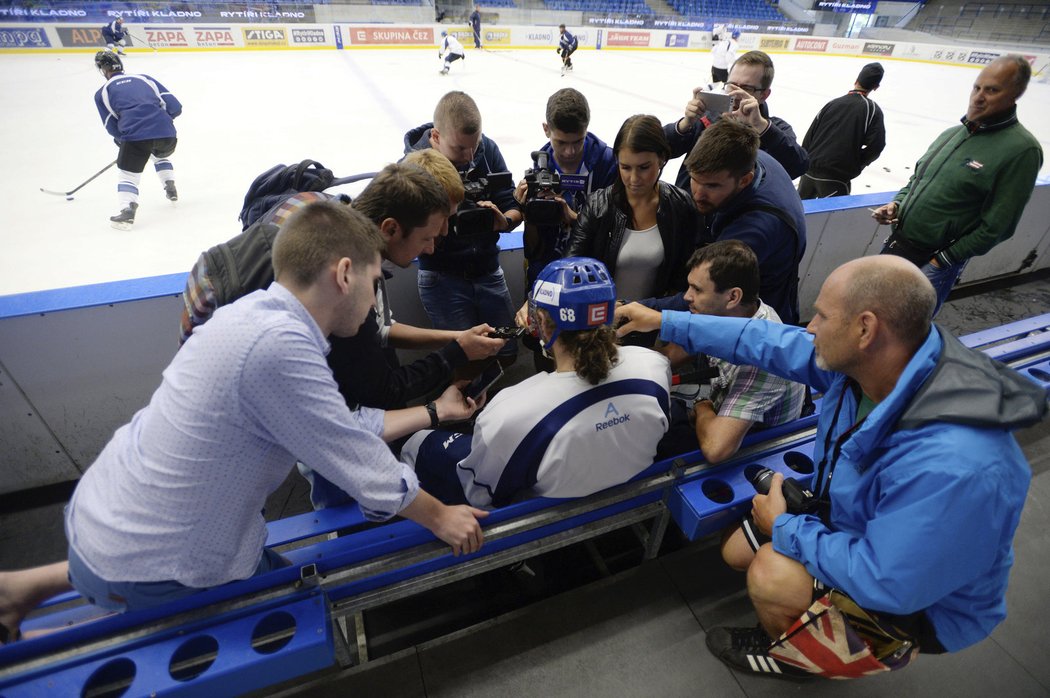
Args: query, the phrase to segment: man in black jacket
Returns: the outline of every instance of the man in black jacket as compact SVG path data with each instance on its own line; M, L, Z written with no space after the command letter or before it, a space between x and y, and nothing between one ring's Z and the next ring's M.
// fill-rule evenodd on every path
M748 51L735 61L729 73L726 90L736 101L736 108L722 115L750 125L760 135L760 148L780 163L791 179L799 178L809 168L809 157L804 147L800 146L791 125L779 118L770 116L766 100L770 97L774 71L772 60L763 51ZM696 88L682 118L663 127L672 151L672 157L678 157L690 152L706 128L716 120L706 114L708 110L703 100L700 88ZM683 162L675 182L681 188L689 190L690 176Z
M878 158L886 145L886 136L882 110L868 95L880 86L884 71L880 63L869 63L862 68L851 91L827 103L816 116L804 138L803 145L810 157L810 166L799 182L799 195L803 199L848 195L851 191L851 180L858 176L863 169Z

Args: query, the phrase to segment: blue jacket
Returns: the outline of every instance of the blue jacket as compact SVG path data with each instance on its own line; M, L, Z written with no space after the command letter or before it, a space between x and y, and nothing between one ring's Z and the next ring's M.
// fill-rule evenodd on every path
M1010 430L1038 422L1047 412L1046 392L1019 374L969 348L939 328L933 329L901 374L893 391L854 429L859 390L849 377L817 368L811 338L803 329L759 321L664 312L660 338L677 343L692 353L704 352L741 364L753 364L789 379L806 383L825 394L814 445L814 491L822 492L830 480L830 512L827 524L816 516L782 514L774 522L773 549L803 564L813 577L850 595L862 608L902 615L924 610L941 644L949 651L957 651L985 638L1006 615L1004 595L1013 558L1012 543L1031 477L1029 466Z
M499 267L499 231L469 236L447 236L439 239L435 254L423 254L419 256L419 267L425 270L466 273L475 276L493 272ZM464 168L460 168L461 175L472 170L480 177L495 172L504 172L509 170L497 144L486 136L482 135L482 141L470 163ZM430 133L434 123L426 123L406 133L404 139L404 153L430 148ZM512 196L515 188L511 187L493 192L491 200L503 213L520 208Z
M562 176L563 196L571 210L578 212L582 209L590 195L613 184L618 177L618 166L615 154L611 147L589 131L585 135L583 147L583 157L580 171L587 174L567 173L559 168L554 158L553 148L549 141L538 149L549 154L549 168ZM541 226L525 221L524 252L526 263L526 277L529 289L539 272L551 261L565 256L565 249L572 226ZM578 188L571 188L568 180L577 178L583 180L574 183L583 185Z
M127 30L123 28L123 24L122 22L119 28L115 19L112 23L107 24L102 27L101 32L107 43L116 43L123 39L128 34Z
M183 105L160 82L146 75L117 74L112 77L96 93L94 98L99 114L108 133L120 141L138 141L176 137L176 131L173 119L181 114Z
M758 258L760 273L760 298L775 309L784 324L797 324L800 318L798 294L798 267L806 248L806 221L801 201L787 173L769 154L759 150L754 179L749 186L724 203L711 217L709 241L722 240L739 240L749 245ZM779 210L795 225L795 234L777 215L767 211L753 210L754 206L768 206Z
M578 40L573 34L566 30L563 34L560 34L559 43L559 49L563 51L568 50L575 51L578 47Z

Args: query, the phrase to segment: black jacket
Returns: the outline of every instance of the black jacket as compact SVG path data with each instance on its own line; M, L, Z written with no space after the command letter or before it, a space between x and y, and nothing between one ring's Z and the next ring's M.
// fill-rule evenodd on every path
M701 224L701 218L689 194L677 187L661 181L659 185L660 197L657 213L657 221L666 256L658 271L654 294L668 295L686 290L687 262L695 247L694 241L697 237ZM569 240L566 256L586 256L598 259L606 265L611 275L615 275L617 258L629 223L626 214L611 201L612 186L592 194L580 212Z
M859 91L853 91L827 103L814 119L803 141L803 146L809 154L811 161L809 172L812 176L835 179L847 182L858 176L864 168L876 160L886 146L886 134L882 111L874 101Z

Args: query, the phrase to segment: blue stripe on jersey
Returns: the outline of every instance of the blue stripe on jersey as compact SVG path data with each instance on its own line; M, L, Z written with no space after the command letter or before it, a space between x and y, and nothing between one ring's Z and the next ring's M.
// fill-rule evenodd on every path
M564 426L586 408L616 396L635 394L655 397L668 419L669 401L667 389L654 381L643 379L626 379L596 386L567 400L552 411L536 424L522 440L505 467L494 492L484 483L476 483L486 488L491 493L493 506L500 507L507 505L516 494L535 485L539 466L551 442Z

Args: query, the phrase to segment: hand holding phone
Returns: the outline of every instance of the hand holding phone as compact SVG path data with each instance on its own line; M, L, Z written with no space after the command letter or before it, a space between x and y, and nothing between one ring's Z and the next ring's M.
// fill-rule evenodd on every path
M522 337L527 332L527 328L523 327L509 326L504 327L496 327L486 335L491 338L502 339L514 339Z
M464 395L476 401L479 397L503 375L503 368L497 360L493 360L487 364L480 374L471 381L463 390Z

